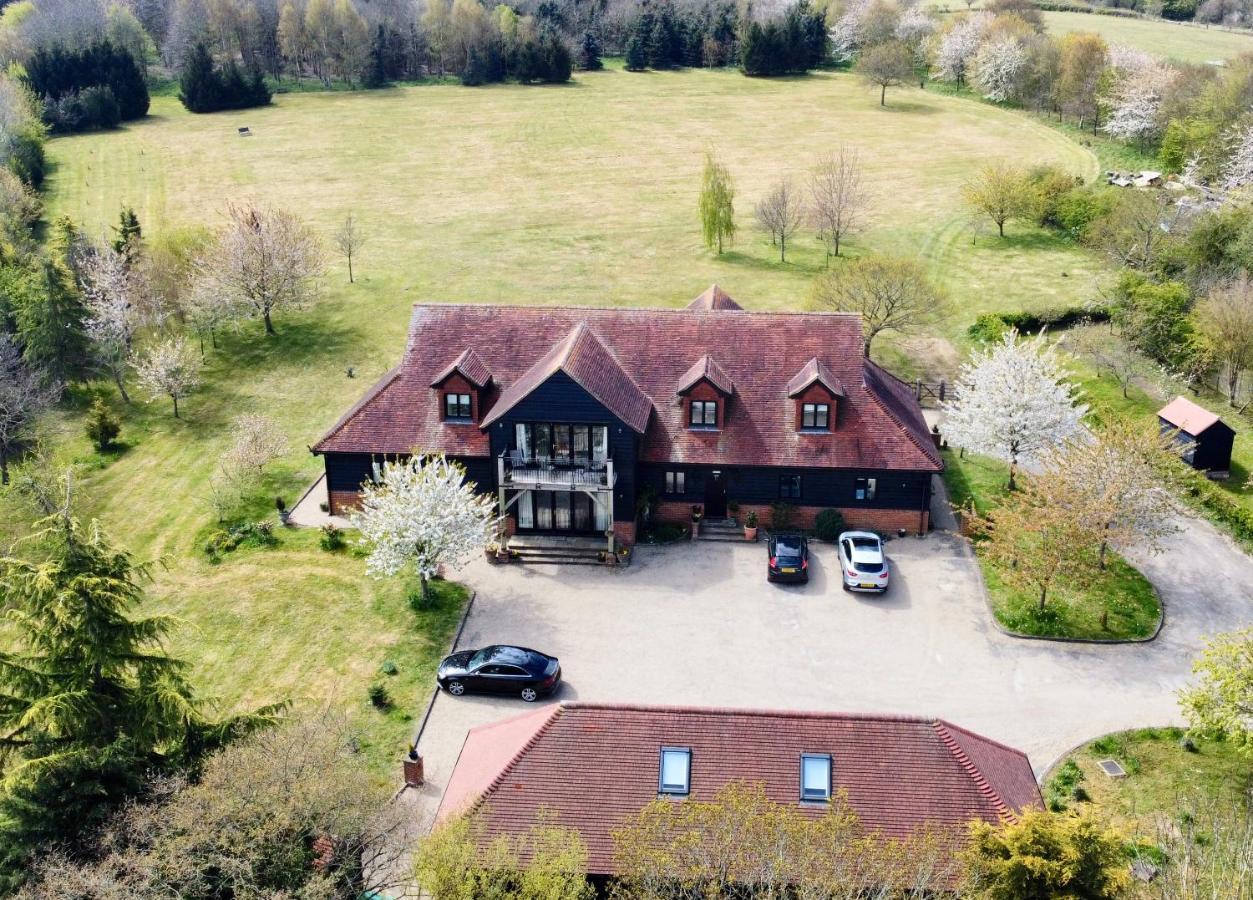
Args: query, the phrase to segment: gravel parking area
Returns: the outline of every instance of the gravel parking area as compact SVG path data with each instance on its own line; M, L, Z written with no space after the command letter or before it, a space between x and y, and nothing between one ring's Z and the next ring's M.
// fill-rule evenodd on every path
M638 548L633 565L620 571L596 567L490 566L478 560L459 575L479 592L459 647L467 648L501 641L528 645L561 657L566 684L552 701L582 699L660 704L887 712L941 716L1027 751L1038 772L1079 741L1114 729L1179 721L1173 692L1186 681L1202 636L1248 619L1247 595L1172 611L1163 638L1151 644L1108 647L1031 642L1005 637L990 623L978 574L963 540L938 531L927 537L892 540L885 546L893 566L893 586L886 596L848 594L841 590L834 547L813 544L811 582L804 587L766 584L764 544L685 543L664 548ZM515 699L439 696L421 742L429 782L414 800L425 815L433 814L468 728L525 711L528 706Z

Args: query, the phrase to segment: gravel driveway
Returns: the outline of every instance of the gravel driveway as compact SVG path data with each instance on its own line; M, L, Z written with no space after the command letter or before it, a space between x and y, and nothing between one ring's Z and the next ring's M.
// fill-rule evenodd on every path
M594 567L490 566L478 560L459 575L478 591L460 647L511 641L560 656L566 683L556 699L769 708L889 712L940 716L1026 750L1038 772L1075 744L1100 733L1135 726L1179 722L1174 692L1189 676L1191 662L1205 635L1253 622L1253 562L1207 524L1190 518L1167 555L1134 560L1158 587L1167 605L1167 625L1158 641L1147 645L1095 646L1025 641L1004 636L991 625L976 568L962 539L945 532L888 542L894 585L884 598L842 592L834 547L814 545L811 583L803 587L769 585L764 581L765 546L698 542L637 550L635 562L623 572ZM524 711L520 700L439 696L421 742L429 783L413 801L432 814L469 728Z

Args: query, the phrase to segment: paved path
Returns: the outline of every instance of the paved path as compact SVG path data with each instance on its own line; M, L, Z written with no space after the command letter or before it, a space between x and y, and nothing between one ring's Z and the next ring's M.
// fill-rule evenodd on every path
M1145 645L1102 646L1044 643L1005 637L991 625L970 551L962 539L944 532L889 542L895 581L887 598L852 596L840 591L834 549L816 547L813 580L805 589L766 584L763 545L687 543L663 549L641 548L631 568L490 566L478 559L460 575L479 591L461 646L513 641L561 656L567 683L558 698L651 703L908 713L941 716L1026 750L1038 773L1071 746L1109 730L1180 722L1174 692L1190 678L1190 663L1207 635L1253 622L1253 562L1205 522L1190 519L1166 555L1133 559L1158 587L1167 605L1167 625L1158 641ZM439 696L422 743L430 784L414 799L426 815L433 813L468 728L526 710L515 700Z

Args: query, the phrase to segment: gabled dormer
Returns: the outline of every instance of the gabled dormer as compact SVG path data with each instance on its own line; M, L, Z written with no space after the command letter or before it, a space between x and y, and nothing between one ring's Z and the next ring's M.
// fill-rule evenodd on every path
M676 386L676 394L682 398L684 421L690 429L718 429L724 424L728 404L734 392L734 383L726 371L709 355L704 355L681 376Z
M435 377L430 386L436 391L441 418L449 424L473 424L481 418L481 404L486 390L493 377L482 360L472 349L467 349Z
M835 430L839 403L846 396L841 383L822 361L815 357L809 360L787 385L788 400L794 405L795 430L807 433L826 433Z

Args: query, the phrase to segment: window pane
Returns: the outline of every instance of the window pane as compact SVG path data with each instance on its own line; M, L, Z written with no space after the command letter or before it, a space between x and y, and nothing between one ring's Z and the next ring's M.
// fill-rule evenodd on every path
M823 428L827 428L829 424L829 406L826 404L819 404L816 408L815 423L816 427Z
M671 472L665 472L665 493L675 493L675 473Z
M521 493L517 502L517 519L519 528L529 529L534 527L534 520L532 499L532 494L529 490Z
M866 492L866 499L874 499L876 491L877 480L874 478L869 478L865 480L867 485Z
M452 394L445 394L445 418L451 418L456 416L456 397Z
M516 448L522 452L524 456L530 456L532 451L531 444L531 430L530 425L519 423L515 425L515 436Z
M677 472L675 478L676 493L681 494L685 493L685 473L681 472Z
M470 395L466 394L461 394L459 397L459 416L465 418L471 418L471 404Z
M802 427L809 428L815 427L815 406L812 404L803 404Z
M591 435L592 441L592 456L595 461L602 462L606 460L608 456L608 429L604 426L593 426Z
M546 530L553 528L552 505L553 492L548 491L535 491L534 495L535 505L535 528Z
M690 423L694 425L698 425L703 423L703 404L699 401L692 401L690 411Z
M589 430L588 426L574 426L573 433L573 451L576 457L585 460L589 458L590 454L590 447Z
M534 451L536 456L547 458L551 456L552 452L551 443L551 433L550 426L545 424L535 425L535 440Z
M552 425L553 443L553 455L555 459L566 460L570 459L572 446L571 441L571 428L567 425Z
M558 530L569 530L572 524L571 513L571 495L568 491L554 492L555 505L554 528Z
M705 424L709 426L717 426L717 403L710 401L705 403Z
M611 526L609 519L608 500L603 497L598 495L593 501L594 518L596 530L602 532L609 530Z
M855 482L855 499L862 500L866 499L867 481L865 478L857 478Z
M661 756L660 784L662 792L687 793L689 788L690 762L690 751L679 749L663 749Z
M827 799L830 795L830 757L805 754L802 758L802 798L807 799Z

